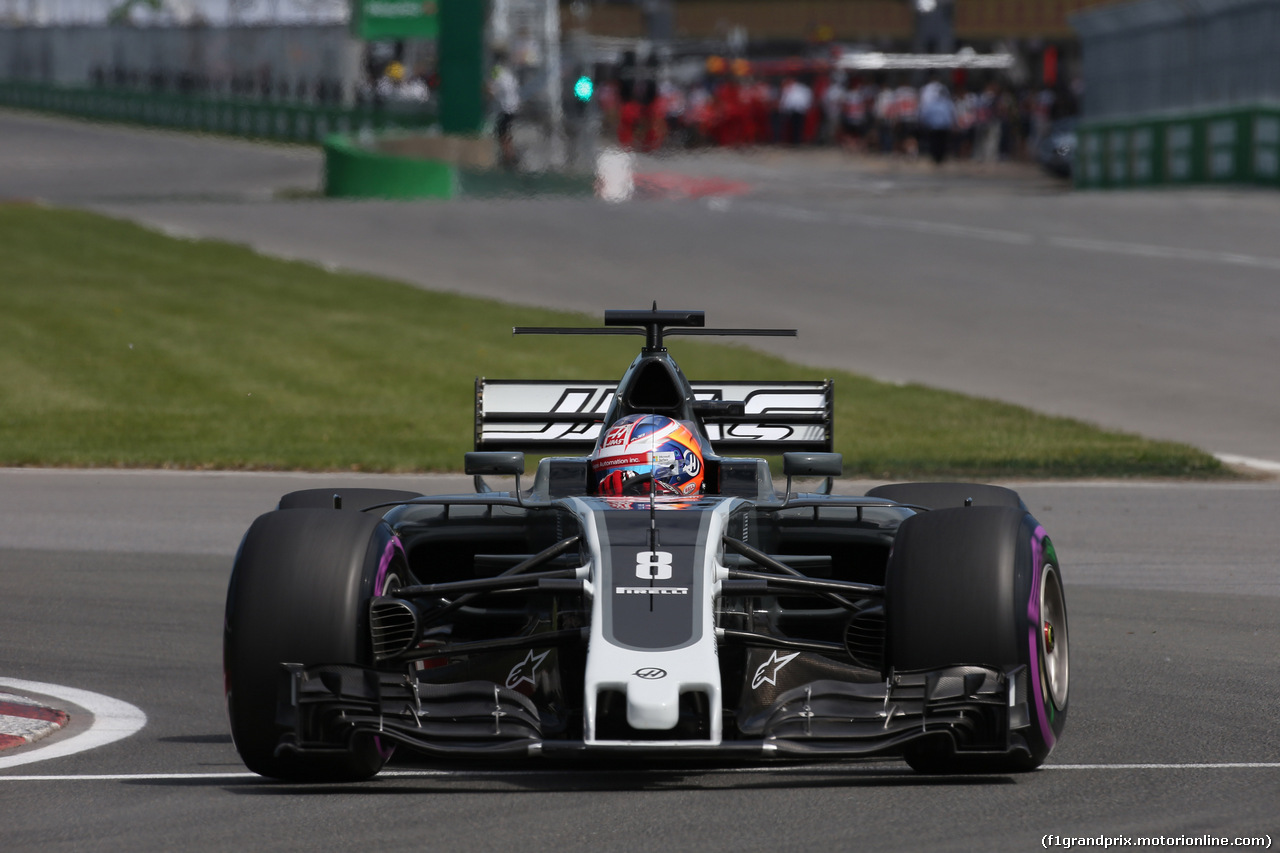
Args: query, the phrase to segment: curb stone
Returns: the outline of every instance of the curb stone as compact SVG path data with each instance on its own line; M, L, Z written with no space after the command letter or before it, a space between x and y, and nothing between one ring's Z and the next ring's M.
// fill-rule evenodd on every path
M0 693L0 751L32 743L53 733L66 725L70 718L66 712L44 706L28 698L11 694Z

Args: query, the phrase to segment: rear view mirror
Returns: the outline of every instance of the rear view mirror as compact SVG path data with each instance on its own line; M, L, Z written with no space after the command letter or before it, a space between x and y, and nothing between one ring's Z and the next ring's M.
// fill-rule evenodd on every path
M811 476L834 477L841 476L843 469L842 453L831 453L788 452L783 454L783 472L786 477L801 476Z
M525 454L521 452L509 452L485 451L483 452L467 452L464 456L464 470L467 475L522 475L525 470Z
M828 478L817 493L822 494L830 494L833 487L833 477L841 476L843 469L842 455L838 453L822 452L789 452L783 454L783 470L787 483L783 503L783 507L790 501L792 478L796 476L816 476Z

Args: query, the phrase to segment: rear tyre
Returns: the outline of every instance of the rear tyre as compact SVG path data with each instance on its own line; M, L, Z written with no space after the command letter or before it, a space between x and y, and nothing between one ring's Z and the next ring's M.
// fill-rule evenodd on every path
M866 493L869 497L886 498L897 502L934 509L966 506L966 500L972 500L972 506L1006 506L1026 510L1020 496L1013 490L995 485L951 482L911 483L887 484L873 488Z
M402 490L336 487L301 490L286 494L280 500L278 509L296 509L301 508L334 509L334 495L340 496L342 510L362 510L368 507L407 501L422 497L420 493ZM393 507L383 506L373 512L381 516Z
M1002 668L1025 667L1025 693L1016 699L1027 706L1030 725L1015 730L1010 742L1026 746L1003 756L965 756L947 736L911 745L904 757L914 769L924 772L1018 772L1036 769L1050 753L1064 727L1068 710L1069 644L1065 598L1055 552L1042 527L1024 510L1003 506L940 509L910 517L898 529L886 576L886 663L900 671L924 670L956 665L981 665Z
M224 628L224 673L227 704L234 743L248 769L265 776L298 781L348 781L369 778L380 770L388 756L373 738L356 737L343 753L314 756L275 753L284 729L276 723L278 690L283 681L282 663L372 665L366 602L389 587L406 581L403 553L379 515L342 510L290 509L267 513L256 520L245 535L236 558L229 587Z

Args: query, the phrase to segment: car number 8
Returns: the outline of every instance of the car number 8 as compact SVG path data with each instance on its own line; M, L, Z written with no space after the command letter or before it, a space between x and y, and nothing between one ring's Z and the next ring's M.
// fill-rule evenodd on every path
M663 551L645 551L637 553L636 575L641 579L652 580L663 580L672 578L672 553Z

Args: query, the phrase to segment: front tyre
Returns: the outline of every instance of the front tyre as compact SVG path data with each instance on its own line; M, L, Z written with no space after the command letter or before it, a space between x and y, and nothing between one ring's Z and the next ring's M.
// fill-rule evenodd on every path
M966 755L945 737L919 742L908 749L904 757L914 769L925 772L1019 772L1035 769L1048 757L1064 727L1068 710L1069 646L1066 604L1056 553L1043 528L1023 510L1007 506L977 506L936 510L907 518L897 533L886 576L886 654L888 663L900 671L916 671L956 665L984 665L1009 671L1024 667L1025 694L1016 697L1027 708L1027 725L1016 728L1010 740L1015 749L1005 756Z
M259 516L245 535L236 558L229 587L224 628L224 672L227 704L234 743L247 768L261 775L295 781L348 781L369 778L379 771L388 757L373 738L356 737L341 753L320 755L275 754L283 731L276 721L278 689L283 677L282 663L372 665L366 602L406 577L403 553L381 517L349 510L285 509Z

